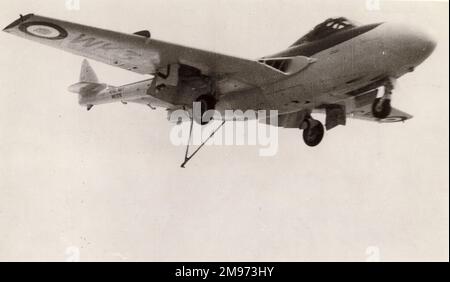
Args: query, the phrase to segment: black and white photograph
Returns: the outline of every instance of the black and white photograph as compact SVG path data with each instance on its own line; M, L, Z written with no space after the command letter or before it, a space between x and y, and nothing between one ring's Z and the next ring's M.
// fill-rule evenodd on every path
M97 0L0 1L0 88L0 262L211 262L240 263L235 266L193 269L181 264L169 274L178 278L248 277L263 278L274 276L281 271L266 262L449 262L449 2L443 0Z

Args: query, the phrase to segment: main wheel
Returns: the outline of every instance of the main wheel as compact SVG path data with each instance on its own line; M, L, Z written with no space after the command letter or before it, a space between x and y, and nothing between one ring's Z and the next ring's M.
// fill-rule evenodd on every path
M391 113L392 110L391 103L390 99L384 99L378 98L373 102L372 109L372 115L377 118L380 119L384 119L388 117Z
M209 110L213 110L214 109L216 104L216 100L213 96L209 95L202 95L194 102L193 113L193 117L195 122L199 124L204 125L208 124L211 120L203 120L203 117L205 113ZM200 103L200 109L197 108L195 102Z
M325 131L323 126L321 122L317 120L311 119L307 121L307 127L303 132L303 137L305 144L311 147L314 147L320 144L324 136Z

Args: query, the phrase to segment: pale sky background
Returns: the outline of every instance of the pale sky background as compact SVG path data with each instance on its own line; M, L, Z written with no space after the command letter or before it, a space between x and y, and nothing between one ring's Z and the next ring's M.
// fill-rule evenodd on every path
M258 147L207 147L184 169L179 169L185 148L172 145L169 139L170 127L164 110L152 111L145 106L115 104L96 107L90 112L78 106L76 95L68 92L67 87L77 81L82 58L4 33L0 34L0 210L0 261L65 261L77 247L82 261L180 261L311 261L364 261L375 254L384 261L411 260L448 260L449 244L448 119L449 115L448 62L448 2L382 1L379 10L367 10L365 1L325 1L263 0L141 1L81 0L80 11L66 10L64 0L30 1L0 1L0 25L5 26L22 15L29 12L129 33L144 29L150 29L154 38L248 58L257 58L286 48L317 24L331 16L345 16L360 23L387 21L403 21L419 25L433 33L439 44L434 54L414 72L400 79L393 100L394 106L414 115L414 119L403 124L379 124L354 120L327 133L322 144L314 149L304 146L300 130L279 130L279 153L275 157L259 158ZM137 81L146 77L91 61L101 80L116 85Z

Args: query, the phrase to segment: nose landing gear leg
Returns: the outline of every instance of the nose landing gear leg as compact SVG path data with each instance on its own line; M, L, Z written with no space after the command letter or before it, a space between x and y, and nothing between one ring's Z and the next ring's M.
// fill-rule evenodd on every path
M392 111L391 101L392 93L393 88L394 88L392 80L388 80L390 81L384 86L384 93L382 97L380 98L376 98L373 103L372 108L372 115L375 117L379 119L383 119L388 118Z

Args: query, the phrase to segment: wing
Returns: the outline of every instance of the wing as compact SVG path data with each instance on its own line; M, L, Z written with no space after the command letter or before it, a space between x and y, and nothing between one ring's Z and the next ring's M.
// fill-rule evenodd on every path
M372 112L372 104L377 96L377 89L369 91L353 97L346 100L346 110L348 117L352 118L385 123L401 122L412 118L413 116L409 114L393 108L391 112L390 116L384 119L380 119L373 117Z
M23 16L6 27L4 31L24 38L95 60L141 74L154 74L163 69L170 64L184 64L200 69L203 74L218 77L225 77L255 86L262 85L283 78L285 74L256 61L219 54L152 39L148 32L139 32L135 34L127 34L68 22L32 14Z
M366 107L358 109L350 114L349 115L350 118L352 118L371 121L383 123L389 123L402 122L407 120L413 118L413 116L409 114L394 108L392 108L392 111L389 117L382 119L380 119L373 117L371 110L371 106L366 106Z
M377 89L354 96L350 97L338 104L344 108L348 118L352 118L383 123L387 123L402 122L412 118L413 116L394 108L392 110L390 116L384 119L379 119L372 116L372 104L377 95ZM305 111L300 111L296 112L279 115L278 119L278 123L276 126L287 128L298 128L305 117ZM320 107L313 110L313 112L325 114L325 107ZM269 120L263 120L264 123L269 123ZM343 124L339 122L335 124Z
M412 118L413 116L399 110L393 108L390 116L384 119L379 119L372 116L371 109L371 105L354 111L347 116L350 118L371 121L382 123L388 123L403 122L407 120ZM305 117L305 112L297 112L280 115L278 117L278 124L271 124L269 118L266 120L261 120L262 123L270 124L276 126L286 128L299 128L301 123ZM320 109L313 111L319 113L324 113L323 109Z

